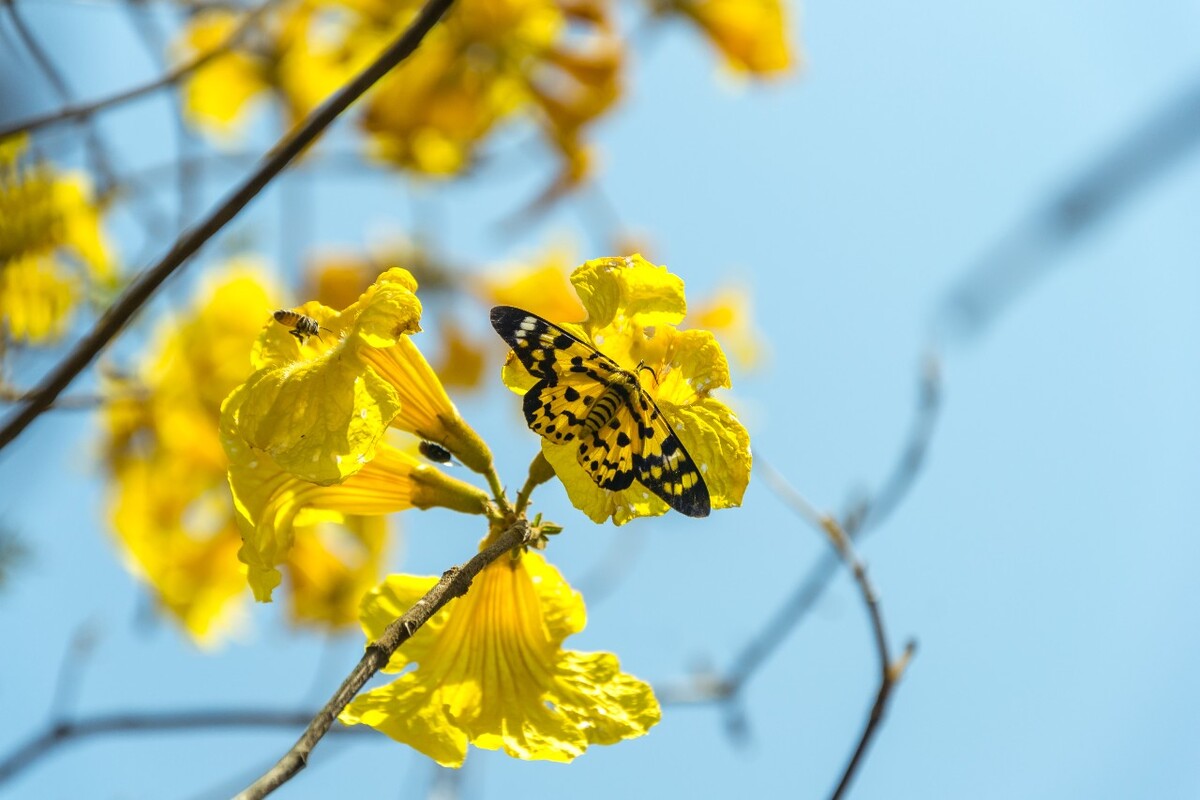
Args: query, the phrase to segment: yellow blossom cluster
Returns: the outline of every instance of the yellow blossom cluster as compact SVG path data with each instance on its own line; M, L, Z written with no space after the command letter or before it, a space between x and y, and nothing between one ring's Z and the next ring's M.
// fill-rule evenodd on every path
M404 431L441 446L473 471L494 478L490 451L459 414L410 336L419 330L421 307L412 275L400 268L384 272L356 301L339 312L314 301L294 309L315 322L321 335L298 336L278 324L263 327L252 350L255 372L231 392L223 406L219 425L244 543L238 553L257 599L268 601L280 578L278 567L308 545L311 536L296 527L337 513L377 517L408 508L444 507L464 513L487 513L494 536L511 520L493 506L499 500L392 445L392 432ZM538 554L516 553L492 563L476 579L470 593L441 610L394 658L388 670L420 664L392 684L362 695L341 714L343 723L366 723L450 767L463 764L468 745L503 750L516 758L570 761L592 744L608 744L645 734L662 716L649 685L620 671L615 655L563 650L561 641L584 626L583 600ZM391 576L361 600L361 622L368 637L375 638L436 582L435 578Z
M0 142L0 322L13 340L42 343L61 337L75 305L85 298L84 288L106 288L114 282L114 260L100 226L100 212L92 199L90 187L82 174L62 173L45 163L28 163L25 139L19 137Z
M480 144L497 126L520 117L532 120L563 157L568 172L586 161L582 131L619 97L622 54L605 0L460 0L405 65L382 80L369 95L360 121L373 153L386 162L429 175L452 175L470 167ZM248 102L273 89L282 100L292 121L301 117L375 57L407 27L423 4L412 0L301 0L270 16L259 31L229 53L213 60L184 82L185 104L193 121L226 136L234 132ZM184 37L185 50L199 54L223 45L240 19L228 10L215 10L195 16Z
M455 175L469 168L478 157L481 143L499 127L521 120L531 122L562 158L562 169L544 198L550 199L587 178L591 165L584 132L621 98L627 46L616 27L616 10L611 0L459 0L404 64L380 81L367 97L360 121L374 155L388 163L429 175ZM183 82L186 109L192 121L224 138L235 133L249 103L272 92L280 99L292 124L378 55L412 21L423 4L420 0L297 0L267 15L232 48L225 49L243 19L230 10L215 8L193 16L180 44L186 53L222 52ZM680 15L695 22L739 72L763 76L784 72L793 61L780 0L671 0L650 4L656 13Z
M161 605L201 644L213 644L234 630L246 596L244 568L235 557L242 540L227 483L227 461L218 436L219 411L226 395L250 374L249 350L266 321L270 321L273 293L257 276L257 265L240 259L229 265L226 276L203 290L204 300L164 327L139 374L109 381L105 461L113 480L112 521L115 535L131 569L150 585ZM353 622L359 598L378 578L388 537L385 519L332 516L312 520L302 547L292 552L286 566L292 579L292 614L297 622L338 626Z

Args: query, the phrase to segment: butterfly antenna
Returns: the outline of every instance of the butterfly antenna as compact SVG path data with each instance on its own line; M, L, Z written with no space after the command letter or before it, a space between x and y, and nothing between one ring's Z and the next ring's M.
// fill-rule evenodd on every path
M651 367L643 362L640 362L638 366L637 371L639 373L644 370L649 371L653 377L656 385L659 385L659 382L656 371Z

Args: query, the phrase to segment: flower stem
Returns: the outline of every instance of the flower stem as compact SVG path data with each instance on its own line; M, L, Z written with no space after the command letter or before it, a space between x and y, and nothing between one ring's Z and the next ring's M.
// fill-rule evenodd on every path
M555 474L549 463L545 458L543 451L539 450L530 464L527 479L517 495L515 514L522 515L528 507L532 491L539 485L553 478Z

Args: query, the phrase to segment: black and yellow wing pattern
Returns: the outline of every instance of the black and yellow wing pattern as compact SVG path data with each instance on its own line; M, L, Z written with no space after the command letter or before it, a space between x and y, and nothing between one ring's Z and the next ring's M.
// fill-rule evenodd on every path
M530 374L539 381L524 395L524 412L530 429L556 444L576 444L578 462L600 488L620 492L636 480L678 512L694 517L708 516L711 507L708 489L698 468L655 403L641 385L636 374L621 368L610 358L558 326L530 312L510 306L497 306L491 310L491 323Z

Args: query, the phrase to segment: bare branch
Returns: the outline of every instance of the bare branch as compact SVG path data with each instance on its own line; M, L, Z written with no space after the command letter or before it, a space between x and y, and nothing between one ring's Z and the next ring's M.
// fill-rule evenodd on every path
M854 750L831 796L831 800L840 800L850 785L886 712L887 704L894 688L915 652L915 643L909 640L900 659L892 660L877 593L867 574L866 569L854 550L851 538L834 517L820 513L797 491L775 473L773 481L776 495L796 513L825 534L842 563L850 570L861 595L870 621L879 662L880 681L872 707Z
M245 709L209 710L106 714L56 722L31 738L0 760L0 783L12 778L69 743L111 734L186 732L240 728L300 728L312 720L314 711L249 710ZM340 727L329 732L338 734L371 732L370 728Z
M266 773L237 796L237 800L257 800L271 793L305 767L310 753L328 731L339 714L374 674L387 664L392 654L451 599L465 594L475 576L491 562L528 541L531 532L528 524L522 520L513 524L492 543L467 562L444 573L438 583L401 617L390 624L378 640L367 645L364 656L320 712L315 716L294 746Z
M32 131L63 122L87 118L100 111L115 107L172 85L226 52L237 45L259 20L261 16L280 0L266 0L250 10L230 34L214 48L194 56L156 78L143 84L123 90L103 98L84 103L70 103L54 111L0 126L0 139L15 134ZM13 0L4 0L8 4Z
M791 593L760 629L735 656L724 676L700 675L693 677L690 686L663 686L663 702L694 704L713 702L728 702L737 695L813 607L828 587L839 567L840 557L830 550L817 560ZM907 435L893 466L879 488L842 521L841 525L849 537L856 541L885 522L911 491L924 463L942 405L941 373L937 356L931 353L922 362L915 413ZM756 454L755 469L773 491L790 489L785 480L760 454ZM821 525L822 516L809 506L805 513L810 524Z
M51 408L58 410L93 410L102 406L116 398L95 394L80 394L65 397L61 397L51 404ZM0 403L21 403L29 400L32 394L0 382Z
M449 8L454 0L429 0L407 30L394 41L378 58L309 115L301 125L282 138L246 179L199 224L182 235L171 249L158 263L140 274L86 336L52 370L32 394L29 401L0 431L0 449L6 447L35 419L52 404L57 397L102 350L152 295L157 288L233 218L352 103L389 71L415 51L424 37Z

